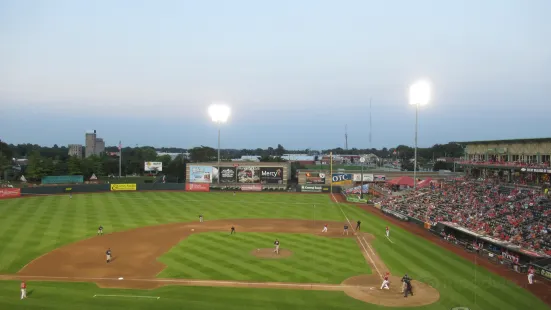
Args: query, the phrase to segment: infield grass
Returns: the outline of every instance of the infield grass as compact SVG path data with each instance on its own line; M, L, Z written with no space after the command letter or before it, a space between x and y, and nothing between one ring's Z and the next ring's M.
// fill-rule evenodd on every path
M158 260L169 266L157 276L163 278L180 278L249 281L280 282L331 283L337 284L350 277L361 274L371 274L370 269L358 247L355 239L321 237L310 234L241 233L230 235L226 233L203 233L192 235L173 248ZM290 257L275 260L258 258L252 255L251 251L261 248L269 248L276 238L280 240L282 249L287 249L293 252Z
M415 279L427 282L439 290L441 298L437 303L416 309L439 310L462 306L475 310L512 309L541 310L550 308L528 292L456 255L360 209L355 206L332 203L327 194L297 195L269 193L238 193L235 197L230 193L135 192L131 193L115 193L66 196L50 196L5 200L0 200L0 273L15 273L34 258L63 245L94 236L99 225L103 225L107 233L145 226L177 222L196 221L199 214L204 214L205 219L264 218L312 219L342 221L346 215L353 223L360 218L363 230L376 236L373 246L393 274L400 275L406 272ZM30 299L19 301L18 283L11 281L0 281L0 309L152 309L237 309L389 309L353 300L340 292L321 292L268 289L202 288L172 286L150 291L99 289L93 284L29 282ZM169 265L165 272L169 276L217 278L282 279L338 281L356 269L355 258L350 269L338 270L330 274L332 265L312 266L310 272L292 257L269 263L298 274L268 275L259 272L267 262L248 257L251 273L242 265L223 265L228 271L206 270L204 264L188 263L185 249L187 244L196 254L206 250L205 242L215 242L218 233L193 235L160 259ZM307 245L302 245L303 235L291 235L290 239L282 242L283 249L296 240L297 247L293 246L296 257L312 253L311 259L323 263ZM158 300L107 299L93 298L93 294L116 294L157 295L163 297ZM218 254L229 258L233 255L248 255L251 245L241 242ZM273 242L274 234L247 234L243 235L247 242ZM320 238L319 242L327 242L327 249L335 247L330 256L348 250L348 245L331 244L331 239ZM392 243L385 238L384 233L386 225L390 226ZM303 268L308 272L307 276L299 274ZM213 263L209 256L204 262Z

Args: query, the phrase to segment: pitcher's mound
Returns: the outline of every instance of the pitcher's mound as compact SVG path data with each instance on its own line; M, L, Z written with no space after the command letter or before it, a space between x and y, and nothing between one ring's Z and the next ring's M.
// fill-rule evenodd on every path
M413 280L412 283L414 295L405 298L401 292L401 278L393 276L389 277L390 283L390 289L379 289L383 281L376 276L372 275L364 275L348 278L342 284L347 286L344 292L350 297L361 300L365 302L390 307L417 307L432 304L438 301L440 297L439 292L434 288L427 284Z
M263 248L259 249L256 249L252 251L251 252L252 255L259 258L270 259L279 259L288 257L292 255L292 251L285 249L280 249L278 254L275 253L273 248Z

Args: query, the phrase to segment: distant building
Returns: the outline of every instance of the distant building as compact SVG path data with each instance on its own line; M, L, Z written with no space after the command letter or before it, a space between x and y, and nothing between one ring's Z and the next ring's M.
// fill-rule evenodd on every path
M166 155L170 156L173 161L177 156L182 155L183 155L183 158L188 159L189 159L190 154L188 152L182 153L177 153L161 152L157 152L157 156L162 156Z
M85 135L85 157L87 158L91 156L96 155L98 156L105 151L105 144L103 139L97 137L96 130L92 131L94 132L87 132Z
M257 155L250 156L244 155L237 159L232 159L232 161L236 161L253 162L260 162L260 156L255 156Z
M83 158L82 157L83 146L79 144L69 144L68 147L68 155L71 156L75 156L79 158Z

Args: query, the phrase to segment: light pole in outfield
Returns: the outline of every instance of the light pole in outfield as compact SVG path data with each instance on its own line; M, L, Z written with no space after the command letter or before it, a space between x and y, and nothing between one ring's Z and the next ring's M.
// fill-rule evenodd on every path
M216 123L218 127L218 150L217 161L218 165L217 166L218 172L217 183L220 183L220 127L222 123L226 123L231 113L231 109L226 104L222 103L214 103L209 106L208 111L209 115L214 123Z
M415 140L414 163L414 190L418 189L417 188L417 160L418 138L418 118L419 106L427 105L431 98L431 88L430 84L426 81L419 81L410 86L409 91L409 105L415 105L416 110L415 131Z
M364 176L363 172L364 168L364 165L366 160L367 159L363 156L360 157L361 169L361 183L360 196L362 200L363 198L363 194Z

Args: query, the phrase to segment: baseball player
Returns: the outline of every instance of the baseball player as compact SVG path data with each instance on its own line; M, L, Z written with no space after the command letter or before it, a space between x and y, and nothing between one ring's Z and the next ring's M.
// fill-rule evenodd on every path
M345 224L344 226L343 235L345 234L348 235L348 225Z
M390 283L389 280L389 275L390 273L388 272L387 271L385 275L384 275L382 284L380 289L389 289L389 288L388 284Z
M97 232L97 235L103 235L103 227L100 225Z
M323 233L327 232L328 230L328 224L325 224L323 229L322 232Z
M106 261L108 264L111 260L111 252L110 247L106 252Z
M24 300L22 299L27 298L26 290L27 286L25 281L23 281L20 286L21 288L21 300Z
M402 284L401 293L404 293L407 287L406 279L407 281L409 278L407 274L405 274L403 278L401 280Z
M390 233L389 228L387 225L386 230L386 237L389 238Z
M236 233L234 225L233 227L232 225L230 234L232 234Z
M233 190L233 196L237 195L236 194L235 190L234 192Z
M204 219L203 221L203 215L201 214L200 213L199 218L200 223L203 223Z
M279 254L280 241L279 243L278 239L276 239L274 243L275 247L274 252L277 254Z
M358 230L358 232L361 228L360 225L361 227L361 222L359 219L357 222L356 230Z
M528 282L529 284L533 284L533 280L535 272L535 270L533 266L530 266L528 272Z

